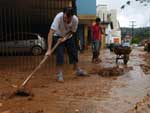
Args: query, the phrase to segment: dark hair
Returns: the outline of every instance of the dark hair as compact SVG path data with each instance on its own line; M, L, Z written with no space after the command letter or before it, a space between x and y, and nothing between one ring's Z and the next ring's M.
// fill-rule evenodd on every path
M96 19L96 22L101 22L101 20L98 16Z
M73 16L74 14L74 9L71 7L66 7L63 9L63 13L66 13L67 17Z

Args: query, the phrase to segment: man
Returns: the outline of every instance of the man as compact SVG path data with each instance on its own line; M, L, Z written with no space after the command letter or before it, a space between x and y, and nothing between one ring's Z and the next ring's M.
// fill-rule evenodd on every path
M77 29L78 25L78 20L77 16L74 15L74 11L73 8L69 7L65 7L63 11L63 12L58 13L55 17L52 23L50 30L48 34L48 49L46 53L46 55L50 55L51 53L52 42L56 43L58 40L60 43L56 49L56 56L57 74L57 80L60 82L64 82L63 76L63 72L62 67L64 63L64 46L65 48L66 46L69 57L69 62L74 65L74 69L76 70L76 74L79 75L86 75L87 73L79 68L77 64L78 60L78 53L75 41L75 38L71 37L72 38L68 38L75 33Z
M102 30L100 26L100 20L101 22L100 18L96 18L95 22L96 20L96 22L94 25L93 24L91 29L92 33L92 50L93 54L92 61L94 63L98 63L102 60L99 59L99 53L100 55L99 51L100 53L101 40Z

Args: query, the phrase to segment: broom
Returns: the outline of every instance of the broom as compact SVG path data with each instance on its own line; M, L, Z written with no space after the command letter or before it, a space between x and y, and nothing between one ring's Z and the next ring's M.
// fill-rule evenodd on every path
M39 64L30 74L23 82L18 88L15 94L20 95L28 95L28 94L25 90L24 88L27 83L28 83L31 78L41 67L48 58L50 56L47 55L45 55L41 62ZM54 52L57 47L57 46L62 42L58 40L57 42L51 50L51 51L50 55ZM73 36L72 35L72 34L65 36L68 38L64 38L64 42L65 41ZM12 86L14 86L13 84ZM16 85L15 87L17 87Z

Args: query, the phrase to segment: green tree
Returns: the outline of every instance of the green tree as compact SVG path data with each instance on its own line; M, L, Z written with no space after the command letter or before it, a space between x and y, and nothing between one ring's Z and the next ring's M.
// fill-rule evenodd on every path
M139 44L140 43L140 39L138 37L134 37L133 39L132 37L131 43L134 44Z

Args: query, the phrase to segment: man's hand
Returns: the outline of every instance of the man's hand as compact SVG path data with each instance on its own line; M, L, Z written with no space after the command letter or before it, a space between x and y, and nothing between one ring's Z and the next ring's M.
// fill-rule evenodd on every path
M51 50L48 50L45 54L46 56L50 56L51 54Z
M58 41L60 43L62 43L66 41L68 39L65 37L61 38L59 38Z
M59 42L62 43L66 41L68 39L72 37L72 34L67 34L67 35L63 37L58 39Z

